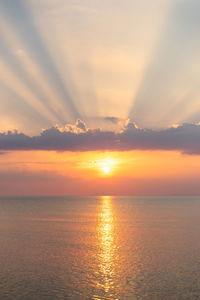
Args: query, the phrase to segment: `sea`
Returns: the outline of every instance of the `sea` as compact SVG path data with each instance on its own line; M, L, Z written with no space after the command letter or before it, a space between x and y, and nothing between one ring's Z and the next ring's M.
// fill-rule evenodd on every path
M163 300L176 299L200 299L200 197L137 197L94 196L90 197L0 197L0 299L22 300L59 299L110 299L114 300L121 299L159 299Z

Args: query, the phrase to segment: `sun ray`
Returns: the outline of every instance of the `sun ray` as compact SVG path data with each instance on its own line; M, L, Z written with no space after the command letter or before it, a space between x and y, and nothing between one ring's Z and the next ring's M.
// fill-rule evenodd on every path
M9 0L1 3L2 17L6 18L7 22L11 23L19 38L23 44L29 51L29 53L32 57L32 58L40 67L41 72L48 82L50 87L54 89L60 97L60 101L62 101L63 108L71 115L73 119L80 118L80 115L76 107L75 103L66 87L66 86L63 82L63 80L54 64L53 59L50 54L34 22L34 18L30 10L29 6L20 0L15 2Z

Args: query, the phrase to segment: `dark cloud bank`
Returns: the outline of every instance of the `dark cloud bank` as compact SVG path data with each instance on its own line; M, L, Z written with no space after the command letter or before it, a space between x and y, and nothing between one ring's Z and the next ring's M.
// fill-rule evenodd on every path
M161 130L141 129L136 126L134 122L128 122L121 132L117 133L110 131L102 131L99 129L87 129L85 123L79 119L75 125L67 125L64 130L54 127L42 131L40 135L31 137L22 133L8 131L8 132L0 133L0 151L17 150L44 150L67 151L94 151L98 150L123 151L139 149L142 150L175 150L183 153L200 155L200 124L185 124Z

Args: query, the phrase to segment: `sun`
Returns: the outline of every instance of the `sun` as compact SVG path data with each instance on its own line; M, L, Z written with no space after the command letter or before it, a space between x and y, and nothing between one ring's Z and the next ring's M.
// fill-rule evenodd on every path
M103 169L103 172L106 174L110 173L111 170L109 166L105 166Z
M115 175L116 166L117 162L115 158L109 157L102 157L104 158L97 159L96 162L95 167L98 172L100 177L107 177Z

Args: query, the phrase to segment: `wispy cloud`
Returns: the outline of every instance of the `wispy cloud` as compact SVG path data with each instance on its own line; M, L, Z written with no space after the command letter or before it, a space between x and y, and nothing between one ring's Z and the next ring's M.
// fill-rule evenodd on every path
M112 116L108 116L103 118L104 120L115 124L119 124L124 121L123 119Z
M0 133L0 150L45 150L68 151L94 151L98 150L123 151L138 149L143 150L160 150L179 151L183 153L200 155L200 124L185 124L157 131L156 130L144 129L139 128L135 123L128 121L122 131L118 133L111 131L102 131L99 129L89 129L83 121L79 120L74 124L67 124L63 129L56 126L45 130L39 135L31 137L22 133L14 132L6 132Z

